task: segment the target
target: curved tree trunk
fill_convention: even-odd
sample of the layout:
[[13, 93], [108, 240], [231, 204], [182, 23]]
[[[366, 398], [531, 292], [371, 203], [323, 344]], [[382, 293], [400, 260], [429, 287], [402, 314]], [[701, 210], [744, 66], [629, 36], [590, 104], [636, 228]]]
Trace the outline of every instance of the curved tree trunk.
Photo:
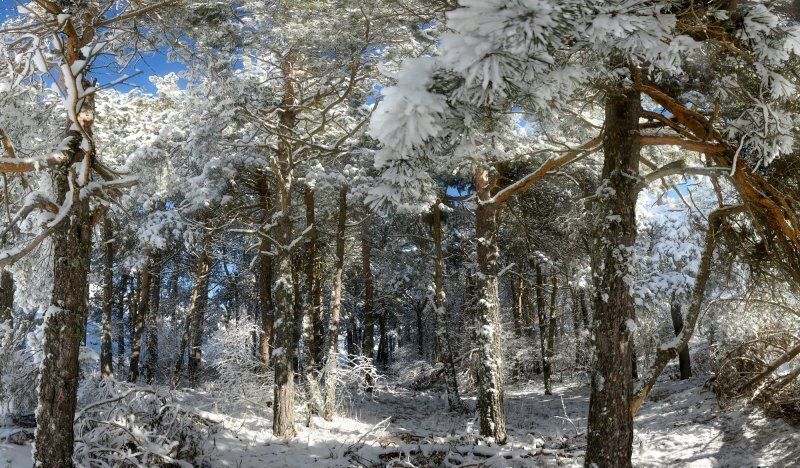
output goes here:
[[480, 434], [500, 444], [505, 443], [507, 438], [504, 409], [504, 386], [503, 377], [498, 282], [497, 205], [491, 201], [490, 185], [487, 170], [480, 169], [476, 172], [475, 183], [478, 199], [476, 212], [477, 264], [478, 268], [477, 283], [478, 300], [477, 313], [479, 360], [477, 372], [478, 394], [477, 403], [479, 414]]
[[634, 302], [626, 278], [629, 274], [631, 257], [636, 237], [635, 207], [638, 191], [636, 187], [640, 152], [638, 132], [641, 98], [637, 91], [620, 89], [611, 91], [606, 95], [605, 114], [603, 185], [596, 190], [600, 203], [595, 206], [596, 232], [596, 248], [603, 260], [602, 270], [594, 272], [598, 282], [595, 300], [595, 369], [592, 377], [585, 466], [631, 466], [633, 431], [633, 416], [631, 412], [632, 386], [631, 352], [632, 324], [635, 318]]
[[[678, 355], [679, 361], [680, 379], [685, 380], [691, 378], [692, 374], [691, 367], [691, 363], [688, 344], [679, 349]], [[673, 327], [676, 337], [679, 337], [684, 325], [680, 302], [674, 298], [673, 299], [670, 309]]]
[[332, 421], [334, 416], [336, 395], [335, 394], [338, 364], [338, 341], [341, 310], [342, 284], [343, 279], [344, 261], [345, 234], [347, 214], [347, 200], [348, 186], [342, 186], [339, 191], [339, 205], [336, 240], [336, 251], [333, 295], [327, 333], [325, 339], [326, 357], [323, 376], [325, 386], [324, 417], [327, 421]]

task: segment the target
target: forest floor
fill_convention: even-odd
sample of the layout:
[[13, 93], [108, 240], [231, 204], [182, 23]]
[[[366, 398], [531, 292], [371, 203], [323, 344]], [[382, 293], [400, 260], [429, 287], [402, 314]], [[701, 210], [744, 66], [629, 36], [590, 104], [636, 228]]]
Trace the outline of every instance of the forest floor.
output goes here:
[[[587, 383], [554, 384], [553, 395], [544, 396], [540, 382], [510, 385], [506, 394], [506, 410], [510, 440], [506, 446], [490, 447], [476, 444], [477, 421], [472, 411], [461, 414], [444, 411], [446, 403], [438, 393], [392, 387], [390, 382], [371, 397], [358, 397], [342, 403], [343, 413], [332, 422], [299, 413], [298, 437], [291, 441], [274, 438], [271, 433], [270, 411], [256, 405], [232, 405], [201, 392], [185, 393], [185, 401], [221, 423], [209, 443], [212, 447], [210, 467], [250, 467], [449, 466], [582, 466], [588, 405], [588, 387]], [[797, 466], [800, 455], [800, 430], [779, 420], [767, 418], [757, 408], [742, 405], [724, 410], [720, 409], [712, 392], [703, 385], [705, 378], [697, 378], [686, 381], [665, 381], [659, 383], [635, 420], [634, 465], [645, 467], [683, 466], [700, 467], [737, 466]], [[0, 467], [30, 467], [30, 446], [4, 443], [0, 445]], [[466, 399], [467, 406], [474, 407], [474, 400]]]

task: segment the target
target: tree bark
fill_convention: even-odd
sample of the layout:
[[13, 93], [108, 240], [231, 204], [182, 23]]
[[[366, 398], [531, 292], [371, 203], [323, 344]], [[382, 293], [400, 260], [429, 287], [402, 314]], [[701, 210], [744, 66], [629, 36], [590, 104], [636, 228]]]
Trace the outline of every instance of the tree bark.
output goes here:
[[[194, 286], [189, 308], [186, 312], [184, 320], [184, 327], [179, 346], [173, 377], [173, 386], [176, 387], [180, 384], [184, 365], [184, 357], [187, 349], [193, 340], [197, 310], [200, 306], [204, 308], [207, 300], [208, 292], [208, 276], [210, 272], [211, 260], [204, 252], [199, 252], [196, 264], [194, 270]], [[189, 352], [191, 361], [192, 350], [190, 348]]]
[[131, 354], [128, 372], [128, 382], [137, 382], [139, 374], [139, 364], [141, 349], [142, 339], [146, 322], [148, 317], [150, 286], [152, 276], [151, 272], [153, 257], [149, 249], [146, 254], [146, 260], [141, 275], [141, 288], [139, 294], [139, 306], [137, 310], [132, 343], [131, 346]]
[[337, 225], [335, 266], [333, 295], [327, 333], [325, 339], [326, 359], [324, 369], [325, 399], [323, 416], [328, 421], [332, 421], [334, 415], [336, 398], [335, 394], [338, 364], [338, 342], [341, 307], [342, 287], [344, 264], [345, 233], [347, 214], [347, 199], [348, 187], [344, 186], [339, 189], [339, 205]]
[[121, 274], [120, 283], [118, 290], [118, 294], [115, 329], [116, 333], [117, 351], [117, 372], [121, 379], [125, 374], [125, 322], [124, 316], [125, 308], [125, 298], [130, 280], [130, 276], [125, 273]]
[[477, 372], [478, 394], [477, 402], [481, 435], [492, 439], [499, 444], [504, 444], [507, 438], [504, 409], [504, 388], [502, 364], [501, 333], [498, 286], [497, 205], [491, 201], [490, 184], [488, 170], [481, 168], [476, 171], [475, 183], [478, 200], [476, 212], [477, 264], [478, 268], [477, 283], [478, 296], [477, 313], [479, 360]]
[[209, 280], [210, 272], [212, 265], [212, 259], [204, 248], [199, 254], [199, 261], [197, 277], [198, 281], [192, 298], [192, 302], [190, 307], [191, 317], [189, 320], [190, 325], [187, 371], [190, 387], [195, 387], [198, 381], [202, 355], [202, 342], [204, 330], [205, 314], [208, 302]]
[[306, 357], [309, 361], [308, 367], [315, 370], [319, 370], [324, 360], [323, 352], [324, 340], [324, 323], [322, 313], [322, 293], [321, 268], [319, 256], [319, 230], [316, 225], [314, 190], [310, 187], [306, 187], [304, 195], [306, 214], [306, 226], [312, 226], [306, 245], [305, 275], [307, 292], [306, 319], [308, 332], [306, 338]]
[[635, 319], [634, 301], [630, 292], [631, 258], [636, 237], [635, 210], [640, 149], [638, 130], [641, 101], [639, 93], [633, 90], [620, 89], [609, 92], [605, 104], [605, 130], [603, 136], [604, 165], [602, 174], [604, 181], [597, 190], [596, 221], [595, 250], [599, 252], [603, 261], [602, 270], [594, 273], [599, 282], [595, 297], [595, 369], [592, 377], [585, 466], [631, 466], [633, 431], [633, 416], [631, 412], [632, 386], [631, 351], [632, 323]]
[[[685, 380], [692, 377], [691, 364], [688, 344], [679, 349], [678, 356], [679, 360], [680, 380]], [[680, 303], [677, 299], [673, 297], [670, 309], [673, 328], [677, 338], [680, 334], [684, 326]]]
[[436, 204], [433, 208], [432, 233], [434, 244], [434, 281], [435, 293], [434, 300], [437, 342], [439, 343], [439, 357], [444, 367], [445, 386], [447, 391], [448, 407], [450, 411], [456, 411], [461, 409], [461, 403], [459, 393], [457, 377], [453, 358], [452, 341], [448, 336], [449, 323], [446, 306], [446, 294], [444, 288], [444, 258], [442, 248], [442, 237], [441, 214], [440, 205]]
[[103, 229], [103, 243], [105, 247], [104, 256], [104, 274], [103, 305], [102, 326], [101, 349], [101, 372], [104, 378], [109, 378], [113, 377], [113, 359], [112, 350], [113, 346], [112, 325], [113, 285], [113, 273], [114, 251], [113, 226], [110, 217], [106, 216], [104, 220]]
[[294, 373], [293, 368], [297, 347], [294, 330], [295, 326], [292, 275], [292, 253], [293, 235], [291, 215], [291, 191], [293, 179], [293, 130], [296, 125], [295, 69], [292, 54], [288, 53], [283, 59], [281, 65], [284, 87], [282, 101], [278, 109], [279, 119], [279, 127], [277, 160], [273, 162], [273, 171], [278, 179], [276, 186], [277, 217], [274, 237], [276, 242], [278, 279], [274, 290], [275, 312], [275, 347], [272, 358], [275, 370], [273, 413], [273, 434], [277, 437], [293, 437], [297, 434], [294, 425], [295, 414], [294, 401]]
[[365, 222], [363, 228], [361, 240], [362, 254], [362, 267], [364, 278], [364, 303], [363, 310], [365, 319], [364, 322], [364, 333], [362, 349], [362, 353], [372, 360], [374, 352], [374, 336], [376, 319], [374, 311], [374, 294], [373, 277], [371, 267], [371, 253], [372, 231], [370, 222]]
[[549, 312], [549, 317], [547, 330], [546, 369], [546, 374], [548, 381], [545, 394], [551, 394], [552, 388], [552, 362], [554, 357], [555, 339], [557, 316], [556, 312], [558, 287], [556, 271], [554, 267], [551, 267], [551, 292]]
[[[260, 266], [259, 285], [261, 310], [260, 317], [261, 329], [259, 335], [259, 357], [264, 373], [268, 372], [271, 358], [274, 330], [274, 307], [272, 294], [273, 284], [273, 255], [271, 242], [263, 237], [260, 247]], [[272, 198], [268, 191], [267, 176], [263, 176], [260, 187], [264, 208], [264, 222], [268, 223], [273, 212]]]
[[548, 351], [547, 342], [549, 334], [548, 331], [548, 325], [544, 287], [544, 273], [543, 275], [541, 264], [537, 263], [535, 268], [536, 274], [536, 305], [539, 333], [539, 338], [545, 395], [551, 395], [551, 369], [550, 362], [548, 358]]
[[155, 274], [152, 277], [151, 293], [152, 299], [149, 316], [147, 321], [148, 325], [147, 340], [147, 352], [144, 373], [146, 383], [151, 384], [154, 382], [158, 366], [158, 333], [160, 329], [161, 318], [160, 313], [160, 300], [161, 290], [162, 268], [161, 255], [157, 252], [153, 257], [152, 265]]

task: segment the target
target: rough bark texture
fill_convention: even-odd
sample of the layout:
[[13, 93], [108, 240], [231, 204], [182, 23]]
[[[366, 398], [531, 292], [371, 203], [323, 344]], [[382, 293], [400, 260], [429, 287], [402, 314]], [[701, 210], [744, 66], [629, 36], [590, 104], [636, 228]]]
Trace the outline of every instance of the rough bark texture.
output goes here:
[[321, 268], [319, 256], [319, 231], [316, 226], [314, 193], [312, 188], [306, 186], [304, 196], [306, 215], [306, 226], [312, 226], [312, 230], [309, 232], [306, 244], [305, 274], [307, 302], [306, 320], [307, 324], [307, 332], [305, 345], [307, 364], [309, 369], [319, 370], [323, 363], [324, 326], [322, 314], [322, 293]]
[[104, 270], [103, 274], [104, 280], [101, 349], [100, 357], [101, 372], [103, 376], [109, 378], [113, 376], [113, 361], [112, 350], [113, 346], [112, 325], [113, 285], [113, 266], [114, 258], [113, 227], [111, 219], [106, 216], [103, 226], [104, 262]]
[[444, 258], [442, 248], [441, 208], [436, 204], [433, 208], [432, 231], [434, 246], [434, 280], [435, 294], [434, 298], [436, 335], [439, 346], [439, 357], [444, 367], [444, 373], [449, 410], [456, 411], [461, 409], [461, 403], [459, 394], [457, 376], [454, 363], [452, 344], [452, 340], [447, 337], [449, 323], [446, 306], [446, 294], [444, 288]]
[[585, 466], [631, 466], [633, 430], [631, 404], [633, 388], [631, 374], [631, 346], [632, 329], [629, 325], [635, 318], [634, 302], [630, 290], [631, 265], [630, 260], [636, 237], [635, 209], [640, 145], [638, 138], [638, 124], [642, 101], [638, 92], [630, 90], [617, 90], [606, 95], [605, 116], [603, 182], [597, 192], [599, 203], [596, 207], [596, 250], [600, 252], [603, 263], [602, 270], [594, 272], [598, 281], [595, 299], [595, 369], [592, 377]]
[[336, 250], [333, 294], [330, 314], [325, 341], [326, 359], [324, 369], [325, 397], [323, 417], [327, 420], [332, 422], [334, 414], [336, 397], [335, 391], [338, 363], [338, 341], [341, 310], [342, 288], [344, 261], [345, 234], [347, 214], [347, 196], [348, 188], [344, 185], [339, 191], [339, 206], [336, 239]]
[[212, 264], [212, 259], [204, 249], [199, 255], [199, 260], [197, 276], [198, 282], [195, 288], [190, 308], [190, 330], [188, 354], [187, 372], [190, 386], [195, 387], [198, 380], [202, 354], [202, 342], [204, 329], [205, 315], [208, 301], [209, 281], [210, 272]]
[[[691, 378], [692, 374], [689, 350], [688, 345], [681, 347], [678, 354], [679, 361], [680, 379], [685, 380]], [[670, 309], [673, 327], [676, 337], [680, 335], [684, 325], [680, 302], [673, 298]]]
[[[85, 325], [88, 314], [88, 278], [92, 229], [88, 198], [79, 197], [80, 188], [89, 182], [72, 168], [82, 163], [91, 168], [94, 152], [85, 150], [80, 146], [84, 136], [73, 128], [73, 122], [67, 122], [66, 136], [71, 140], [64, 152], [68, 157], [67, 163], [54, 169], [53, 188], [58, 204], [63, 205], [67, 197], [72, 197], [72, 213], [52, 234], [53, 256], [53, 287], [50, 307], [45, 317], [42, 356], [39, 372], [36, 441], [33, 457], [35, 465], [50, 468], [71, 468], [74, 438], [73, 427], [78, 387], [80, 346], [85, 334]], [[93, 39], [94, 31], [88, 27], [83, 33], [83, 40], [74, 30], [68, 31], [63, 53], [68, 67], [83, 57], [80, 49]], [[94, 94], [88, 94], [76, 118], [86, 135], [91, 138], [95, 114]], [[91, 84], [84, 80], [87, 89]]]
[[273, 412], [273, 434], [277, 437], [293, 437], [297, 434], [294, 425], [295, 414], [294, 399], [294, 374], [293, 365], [296, 353], [294, 306], [292, 278], [292, 256], [291, 247], [293, 239], [291, 212], [291, 193], [293, 174], [293, 130], [297, 124], [295, 102], [295, 71], [292, 55], [288, 54], [281, 63], [284, 85], [282, 101], [278, 109], [280, 125], [277, 156], [273, 170], [278, 180], [276, 187], [277, 217], [274, 232], [277, 254], [276, 258], [278, 278], [274, 290], [275, 314], [275, 349], [272, 357], [275, 374]]
[[125, 323], [124, 316], [126, 291], [131, 278], [126, 274], [122, 274], [120, 280], [118, 291], [118, 295], [116, 315], [115, 331], [117, 347], [117, 372], [121, 379], [125, 374]]
[[551, 368], [547, 344], [548, 330], [548, 325], [544, 287], [544, 277], [541, 265], [537, 263], [535, 268], [536, 274], [536, 308], [539, 332], [539, 338], [545, 394], [548, 395], [552, 394], [551, 389]]
[[160, 327], [161, 320], [160, 311], [160, 303], [162, 272], [161, 254], [157, 253], [153, 257], [153, 261], [152, 268], [154, 269], [151, 282], [151, 297], [150, 312], [147, 321], [147, 334], [146, 359], [144, 369], [144, 376], [146, 384], [151, 384], [154, 382], [158, 366], [158, 334]]
[[4, 269], [0, 273], [0, 323], [9, 322], [9, 324], [13, 324], [13, 308], [15, 287], [13, 276], [9, 271]]
[[[274, 324], [275, 319], [272, 292], [274, 279], [273, 275], [272, 244], [267, 238], [261, 240], [259, 261], [260, 265], [259, 281], [260, 303], [260, 322], [261, 328], [258, 338], [259, 359], [262, 365], [262, 371], [266, 373], [269, 369], [273, 344]], [[262, 180], [259, 188], [264, 206], [264, 222], [268, 223], [273, 212], [272, 198], [268, 191], [266, 175]]]
[[364, 278], [364, 304], [363, 308], [364, 318], [364, 334], [362, 346], [362, 352], [366, 357], [373, 358], [374, 350], [374, 337], [376, 318], [374, 311], [374, 281], [371, 266], [371, 253], [372, 231], [370, 222], [366, 222], [363, 229], [361, 241], [362, 253], [362, 267]]
[[131, 354], [128, 372], [128, 382], [137, 382], [139, 374], [139, 363], [141, 351], [142, 339], [149, 309], [149, 300], [151, 280], [152, 256], [148, 250], [141, 275], [141, 289], [139, 293], [139, 306], [137, 310], [131, 347]]
[[505, 443], [507, 438], [504, 409], [504, 384], [503, 380], [499, 297], [498, 288], [497, 205], [490, 201], [491, 197], [488, 173], [485, 169], [476, 170], [475, 183], [478, 199], [476, 211], [477, 263], [478, 268], [477, 281], [478, 302], [476, 311], [479, 354], [479, 362], [477, 372], [478, 393], [477, 404], [479, 414], [480, 434], [500, 444]]
[[547, 379], [546, 394], [551, 394], [552, 388], [552, 364], [554, 356], [556, 327], [557, 321], [557, 315], [556, 311], [558, 286], [555, 268], [551, 268], [551, 288], [550, 297], [549, 316], [547, 330], [546, 366], [545, 370]]
[[[198, 307], [204, 307], [207, 301], [208, 291], [208, 277], [210, 270], [211, 262], [208, 256], [201, 252], [197, 260], [194, 271], [194, 286], [189, 309], [186, 312], [184, 320], [184, 327], [180, 342], [175, 366], [173, 376], [173, 386], [178, 386], [181, 382], [184, 363], [184, 358], [187, 348], [193, 339], [197, 312]], [[190, 348], [189, 352], [191, 360], [192, 351]]]

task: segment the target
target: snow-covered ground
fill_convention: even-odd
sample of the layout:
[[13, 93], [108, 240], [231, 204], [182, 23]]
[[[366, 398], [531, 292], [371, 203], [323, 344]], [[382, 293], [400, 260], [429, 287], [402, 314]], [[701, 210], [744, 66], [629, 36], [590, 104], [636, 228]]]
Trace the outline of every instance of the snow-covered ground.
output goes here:
[[[269, 411], [257, 405], [232, 405], [203, 393], [185, 394], [186, 402], [204, 411], [204, 415], [220, 422], [221, 428], [209, 442], [214, 448], [212, 466], [224, 467], [303, 466], [338, 467], [361, 466], [578, 466], [582, 464], [589, 391], [585, 384], [555, 384], [553, 396], [545, 396], [539, 383], [510, 386], [505, 397], [510, 443], [502, 447], [477, 446], [475, 440], [476, 420], [472, 411], [456, 414], [445, 411], [446, 402], [437, 394], [398, 388], [387, 388], [371, 397], [359, 397], [344, 404], [344, 414], [331, 423], [299, 412], [298, 437], [290, 442], [272, 437]], [[681, 466], [705, 467], [728, 466], [791, 466], [800, 462], [800, 431], [779, 420], [768, 419], [755, 407], [742, 407], [720, 410], [712, 393], [704, 387], [702, 378], [682, 382], [672, 381], [660, 382], [637, 417], [634, 444], [634, 465], [646, 467]], [[3, 444], [0, 448], [0, 466], [30, 467], [30, 446]]]

